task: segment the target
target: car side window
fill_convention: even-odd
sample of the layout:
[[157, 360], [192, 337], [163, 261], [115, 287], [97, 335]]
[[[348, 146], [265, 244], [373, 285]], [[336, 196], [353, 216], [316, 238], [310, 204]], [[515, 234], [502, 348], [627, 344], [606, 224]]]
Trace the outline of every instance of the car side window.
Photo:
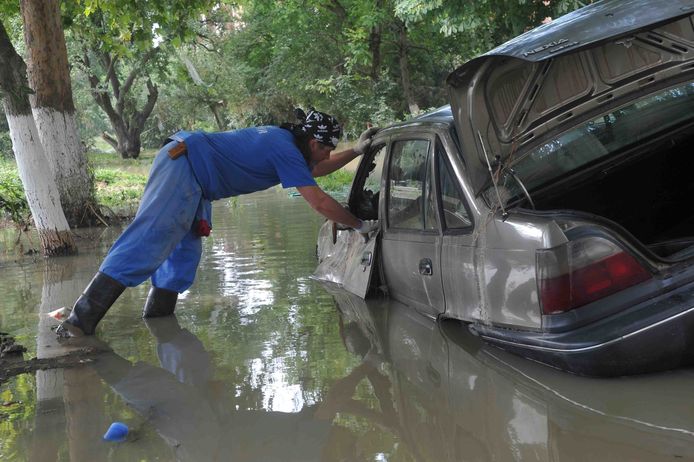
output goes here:
[[[371, 149], [364, 159], [368, 161], [368, 165], [360, 166], [359, 176], [355, 182], [355, 191], [353, 195], [350, 199], [350, 209], [357, 217], [367, 220], [371, 220], [378, 219], [378, 208], [384, 160], [385, 160], [386, 144]], [[363, 182], [360, 186], [360, 177]]]
[[451, 168], [445, 158], [446, 154], [444, 149], [441, 145], [437, 144], [437, 160], [439, 176], [440, 196], [442, 205], [443, 219], [444, 224], [447, 229], [462, 229], [471, 227], [472, 223], [466, 205], [465, 199]]
[[425, 187], [428, 170], [427, 163], [430, 144], [429, 140], [405, 140], [395, 142], [392, 147], [389, 167], [388, 210], [388, 223], [390, 227], [419, 230], [425, 229]]

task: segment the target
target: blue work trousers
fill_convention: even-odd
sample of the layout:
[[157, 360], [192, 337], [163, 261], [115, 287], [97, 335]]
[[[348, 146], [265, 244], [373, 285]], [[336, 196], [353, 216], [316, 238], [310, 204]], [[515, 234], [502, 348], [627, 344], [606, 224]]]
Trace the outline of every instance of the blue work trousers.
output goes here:
[[161, 149], [154, 160], [139, 208], [134, 219], [113, 245], [99, 270], [128, 287], [136, 286], [151, 277], [153, 286], [181, 293], [192, 285], [202, 252], [201, 239], [192, 228], [196, 216], [205, 215], [209, 222], [210, 203], [202, 197], [202, 190], [185, 155], [172, 160], [167, 153], [178, 142], [172, 141]]

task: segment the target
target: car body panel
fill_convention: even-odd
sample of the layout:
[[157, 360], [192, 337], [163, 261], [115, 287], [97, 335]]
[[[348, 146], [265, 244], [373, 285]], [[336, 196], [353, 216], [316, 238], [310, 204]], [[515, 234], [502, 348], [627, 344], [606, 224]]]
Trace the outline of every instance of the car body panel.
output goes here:
[[[440, 257], [441, 245], [441, 238], [437, 235], [419, 235], [416, 239], [404, 233], [385, 233], [381, 241], [382, 262], [390, 295], [396, 299], [413, 306], [422, 313], [434, 316], [440, 313], [440, 308], [445, 306], [443, 291], [442, 275]], [[425, 275], [420, 272], [420, 267], [426, 262], [431, 268], [431, 273]]]
[[326, 221], [321, 228], [319, 235], [317, 252], [320, 258], [318, 266], [312, 276], [318, 280], [329, 281], [340, 285], [346, 290], [364, 298], [368, 290], [376, 257], [376, 245], [378, 241], [375, 234], [369, 239], [354, 230], [337, 230], [334, 222]]

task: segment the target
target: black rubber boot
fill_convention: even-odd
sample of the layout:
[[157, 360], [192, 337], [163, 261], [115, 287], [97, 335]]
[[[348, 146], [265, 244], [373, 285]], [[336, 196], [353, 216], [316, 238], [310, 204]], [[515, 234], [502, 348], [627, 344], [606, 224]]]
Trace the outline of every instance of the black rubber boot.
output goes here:
[[145, 318], [159, 317], [173, 315], [178, 295], [178, 292], [152, 286], [150, 290], [144, 306], [142, 317]]
[[93, 335], [97, 325], [112, 305], [127, 287], [104, 273], [98, 272], [75, 303], [69, 317], [61, 324], [56, 332], [62, 336], [73, 335], [71, 336]]

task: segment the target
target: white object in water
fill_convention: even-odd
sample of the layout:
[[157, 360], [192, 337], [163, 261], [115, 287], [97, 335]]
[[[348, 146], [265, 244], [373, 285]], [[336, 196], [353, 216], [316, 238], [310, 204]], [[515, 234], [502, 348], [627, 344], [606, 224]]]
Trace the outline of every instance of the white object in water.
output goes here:
[[59, 321], [62, 321], [68, 317], [71, 312], [71, 309], [65, 307], [61, 307], [46, 314], [49, 316]]

